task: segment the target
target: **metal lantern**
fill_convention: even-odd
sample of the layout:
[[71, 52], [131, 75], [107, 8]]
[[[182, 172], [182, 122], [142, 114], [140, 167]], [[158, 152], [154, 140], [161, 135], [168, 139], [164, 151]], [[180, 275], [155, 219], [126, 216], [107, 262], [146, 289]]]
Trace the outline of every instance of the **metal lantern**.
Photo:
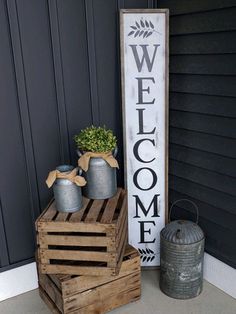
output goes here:
[[[76, 184], [67, 179], [61, 178], [57, 178], [53, 185], [54, 199], [55, 197], [56, 206], [57, 210], [61, 212], [68, 212], [68, 213], [77, 211], [78, 210], [82, 207], [82, 196], [81, 187], [76, 185]], [[73, 166], [69, 165], [62, 165], [55, 168], [58, 170], [63, 173], [64, 172], [71, 172], [74, 168]], [[81, 175], [83, 170], [79, 170], [79, 175]]]
[[[168, 224], [162, 229], [160, 237], [161, 253], [160, 284], [161, 290], [168, 296], [178, 299], [189, 299], [197, 296], [202, 292], [203, 278], [203, 267], [204, 245], [205, 239], [203, 231], [198, 225], [198, 216], [199, 218], [198, 208], [195, 203], [189, 200], [184, 200], [192, 203], [197, 212], [197, 219], [196, 223], [186, 220], [179, 220], [173, 221]], [[173, 203], [170, 209], [170, 215], [173, 207], [176, 203], [183, 200], [182, 199]]]

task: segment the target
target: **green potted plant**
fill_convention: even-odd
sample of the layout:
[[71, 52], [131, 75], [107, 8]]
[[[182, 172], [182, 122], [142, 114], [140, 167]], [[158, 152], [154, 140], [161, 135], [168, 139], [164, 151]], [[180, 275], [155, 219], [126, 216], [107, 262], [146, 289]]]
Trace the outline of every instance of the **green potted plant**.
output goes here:
[[83, 190], [85, 196], [91, 199], [106, 199], [111, 197], [117, 192], [116, 172], [116, 168], [118, 168], [118, 164], [115, 158], [117, 153], [117, 141], [113, 132], [105, 127], [99, 127], [91, 126], [79, 131], [81, 132], [73, 137], [77, 146], [77, 153], [79, 157], [78, 165], [83, 169], [85, 178], [87, 183]]

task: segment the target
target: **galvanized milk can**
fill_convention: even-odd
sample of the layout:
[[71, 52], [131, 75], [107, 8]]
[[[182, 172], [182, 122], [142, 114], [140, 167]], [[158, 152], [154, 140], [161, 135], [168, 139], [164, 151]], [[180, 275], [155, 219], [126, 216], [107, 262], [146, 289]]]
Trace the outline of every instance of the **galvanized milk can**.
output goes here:
[[[117, 191], [116, 168], [111, 167], [103, 158], [99, 157], [91, 157], [89, 162], [89, 166], [87, 171], [83, 173], [84, 176], [87, 182], [86, 186], [83, 187], [83, 193], [87, 198], [94, 199], [106, 199], [111, 197], [115, 195]], [[84, 154], [77, 148], [77, 153], [80, 158]], [[117, 154], [117, 148], [115, 148], [112, 154], [115, 158]]]
[[[204, 244], [205, 240], [204, 233], [198, 225], [197, 226], [199, 214], [197, 205], [190, 200], [184, 199], [192, 204], [196, 210], [197, 214], [197, 219], [196, 223], [186, 220], [177, 220], [169, 223], [162, 229], [160, 237], [161, 252], [160, 287], [165, 294], [176, 299], [189, 299], [197, 296], [202, 292], [203, 276], [203, 266]], [[170, 217], [173, 206], [178, 202], [184, 200], [182, 199], [173, 203], [170, 209]]]
[[[61, 212], [67, 212], [69, 213], [74, 212], [78, 210], [82, 207], [82, 196], [81, 187], [72, 182], [71, 180], [63, 178], [57, 178], [54, 183], [53, 186], [54, 196], [57, 210]], [[61, 165], [56, 168], [56, 170], [58, 170], [62, 173], [67, 173], [69, 174], [74, 168], [73, 166], [69, 165]], [[82, 171], [80, 168], [78, 175], [82, 175]]]

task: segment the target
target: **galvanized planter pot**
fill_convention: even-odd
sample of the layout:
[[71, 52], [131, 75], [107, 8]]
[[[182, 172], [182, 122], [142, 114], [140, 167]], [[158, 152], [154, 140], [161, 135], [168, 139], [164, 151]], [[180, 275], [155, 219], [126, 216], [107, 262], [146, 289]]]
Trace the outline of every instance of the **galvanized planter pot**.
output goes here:
[[162, 229], [160, 237], [161, 241], [161, 263], [160, 286], [161, 290], [168, 296], [178, 299], [189, 299], [197, 296], [202, 292], [203, 278], [203, 267], [204, 245], [205, 239], [204, 234], [200, 227], [195, 222], [184, 220], [178, 220], [167, 224], [165, 228]]
[[[81, 187], [76, 185], [76, 184], [67, 179], [63, 179], [57, 178], [53, 185], [54, 196], [57, 210], [61, 212], [67, 212], [69, 213], [77, 211], [82, 208], [82, 194]], [[68, 172], [73, 171], [74, 167], [70, 165], [62, 165], [55, 168], [61, 172]], [[81, 169], [79, 175], [81, 175], [82, 171]]]
[[[85, 187], [83, 187], [83, 193], [87, 198], [94, 199], [106, 199], [111, 197], [115, 195], [117, 191], [117, 185], [116, 168], [111, 167], [105, 160], [99, 157], [91, 157], [90, 159], [88, 171], [83, 173], [84, 176], [87, 183]], [[77, 151], [78, 157], [81, 157], [83, 153], [78, 148]], [[116, 148], [113, 153], [113, 156], [116, 157], [118, 149]]]

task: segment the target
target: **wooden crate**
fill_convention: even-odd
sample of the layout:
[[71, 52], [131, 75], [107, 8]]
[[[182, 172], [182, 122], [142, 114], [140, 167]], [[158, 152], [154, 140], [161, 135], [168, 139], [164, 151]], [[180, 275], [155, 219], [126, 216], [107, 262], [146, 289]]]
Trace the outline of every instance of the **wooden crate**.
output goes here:
[[39, 274], [39, 289], [41, 298], [44, 300], [53, 313], [96, 314], [100, 314], [105, 313], [115, 308], [139, 299], [141, 294], [140, 273], [140, 258], [137, 250], [127, 244], [120, 272], [118, 276], [82, 276], [60, 275], [51, 275]]
[[107, 275], [117, 275], [121, 265], [125, 248], [127, 241], [127, 194], [123, 189], [119, 188], [115, 196], [106, 200], [91, 200], [84, 197], [84, 205], [82, 209], [74, 213], [62, 213], [57, 211], [53, 201], [40, 216], [36, 222], [38, 250], [38, 257], [40, 272], [46, 274], [61, 274], [84, 275], [102, 276]]

